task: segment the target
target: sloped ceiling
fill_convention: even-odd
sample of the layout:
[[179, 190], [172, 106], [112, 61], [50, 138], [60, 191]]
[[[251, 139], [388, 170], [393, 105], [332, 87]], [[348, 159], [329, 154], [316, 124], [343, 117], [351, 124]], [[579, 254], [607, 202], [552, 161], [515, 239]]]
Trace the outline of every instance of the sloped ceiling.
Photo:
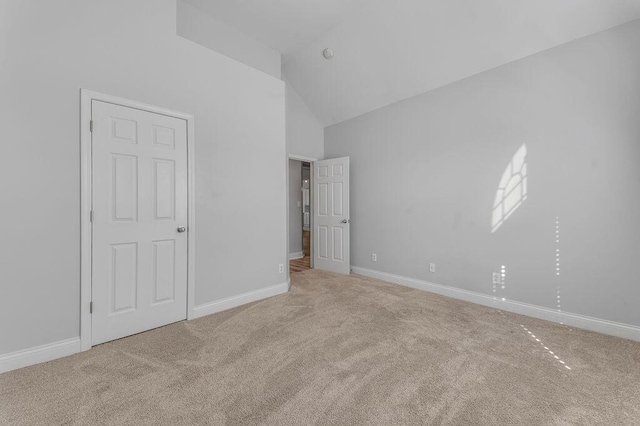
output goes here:
[[371, 2], [371, 0], [184, 0], [184, 1], [243, 32], [285, 55], [290, 54], [316, 40], [341, 22], [344, 16]]
[[[281, 52], [283, 56], [283, 74], [325, 127], [561, 44], [640, 18], [640, 0], [314, 0], [186, 0], [196, 6]], [[322, 50], [328, 47], [334, 50], [335, 56], [331, 61], [322, 58]]]

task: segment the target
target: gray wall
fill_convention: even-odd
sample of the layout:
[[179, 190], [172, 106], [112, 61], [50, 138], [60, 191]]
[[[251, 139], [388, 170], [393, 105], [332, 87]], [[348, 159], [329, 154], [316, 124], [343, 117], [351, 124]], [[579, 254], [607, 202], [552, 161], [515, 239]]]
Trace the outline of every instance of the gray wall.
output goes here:
[[[640, 326], [640, 280], [637, 267], [640, 251], [640, 20], [600, 33], [506, 65], [325, 129], [325, 157], [351, 156], [352, 265], [358, 266], [574, 313]], [[527, 150], [527, 198], [493, 234], [492, 213], [497, 188], [506, 167], [523, 143]], [[494, 291], [490, 274], [500, 271], [503, 264], [506, 268], [505, 284]], [[561, 275], [556, 275], [556, 252], [560, 250]], [[436, 273], [428, 273], [428, 262], [436, 262]], [[371, 252], [378, 253], [378, 263], [371, 262]], [[556, 242], [556, 216], [559, 222], [559, 242]]]
[[324, 131], [323, 127], [312, 112], [298, 95], [291, 85], [284, 79], [286, 86], [286, 115], [287, 153], [309, 158], [324, 159]]
[[302, 252], [302, 207], [298, 207], [297, 202], [302, 203], [302, 162], [295, 160], [289, 160], [289, 253], [294, 254]]
[[[0, 241], [0, 355], [79, 336], [80, 264], [80, 88], [85, 88], [195, 115], [196, 195], [196, 306], [287, 281], [285, 273], [278, 273], [278, 263], [287, 264], [285, 97], [283, 82], [176, 35], [176, 0], [115, 0], [59, 1], [5, 0], [0, 3], [0, 127], [3, 151], [0, 157], [0, 201], [4, 228]], [[249, 202], [259, 210], [248, 208]]]

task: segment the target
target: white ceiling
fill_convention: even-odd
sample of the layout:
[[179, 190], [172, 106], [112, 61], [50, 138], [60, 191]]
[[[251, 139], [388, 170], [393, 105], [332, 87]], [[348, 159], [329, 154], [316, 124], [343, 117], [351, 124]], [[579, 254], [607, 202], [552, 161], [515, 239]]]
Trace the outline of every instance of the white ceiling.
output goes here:
[[[334, 124], [515, 60], [640, 17], [640, 1], [636, 0], [397, 0], [369, 8], [347, 20], [285, 61], [282, 72], [325, 127]], [[336, 56], [329, 61], [322, 58], [321, 50], [331, 46]]]
[[[283, 53], [283, 74], [324, 126], [331, 125], [558, 45], [640, 18], [640, 0], [299, 0], [184, 0], [256, 39]], [[320, 52], [327, 47], [332, 48], [336, 54], [332, 60], [325, 60]]]
[[285, 55], [292, 53], [319, 38], [341, 22], [344, 17], [373, 0], [183, 0], [195, 7], [230, 25]]

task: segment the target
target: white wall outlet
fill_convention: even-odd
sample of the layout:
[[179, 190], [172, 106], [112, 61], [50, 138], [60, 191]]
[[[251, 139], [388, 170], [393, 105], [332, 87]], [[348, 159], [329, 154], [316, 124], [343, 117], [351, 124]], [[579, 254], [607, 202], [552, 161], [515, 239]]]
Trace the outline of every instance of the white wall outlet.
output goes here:
[[377, 255], [376, 253], [372, 253], [371, 258], [371, 259], [373, 262], [377, 262]]
[[492, 275], [492, 284], [500, 284], [501, 282], [501, 277], [500, 273], [497, 272], [493, 272]]
[[429, 270], [431, 273], [435, 273], [436, 271], [436, 267], [435, 263], [430, 263], [429, 266]]
[[301, 206], [301, 201], [297, 201], [297, 207], [300, 208]]
[[279, 265], [278, 269], [279, 273], [284, 273], [284, 264], [279, 264]]

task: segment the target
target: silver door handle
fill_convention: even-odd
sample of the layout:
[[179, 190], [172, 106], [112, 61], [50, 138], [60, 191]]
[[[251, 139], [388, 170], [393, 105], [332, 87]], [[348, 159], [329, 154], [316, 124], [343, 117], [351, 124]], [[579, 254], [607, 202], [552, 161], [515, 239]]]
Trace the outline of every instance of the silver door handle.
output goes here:
[[182, 226], [180, 226], [177, 228], [177, 232], [182, 233], [186, 231], [186, 227]]
[[350, 223], [350, 220], [344, 219], [340, 222], [344, 224]]

